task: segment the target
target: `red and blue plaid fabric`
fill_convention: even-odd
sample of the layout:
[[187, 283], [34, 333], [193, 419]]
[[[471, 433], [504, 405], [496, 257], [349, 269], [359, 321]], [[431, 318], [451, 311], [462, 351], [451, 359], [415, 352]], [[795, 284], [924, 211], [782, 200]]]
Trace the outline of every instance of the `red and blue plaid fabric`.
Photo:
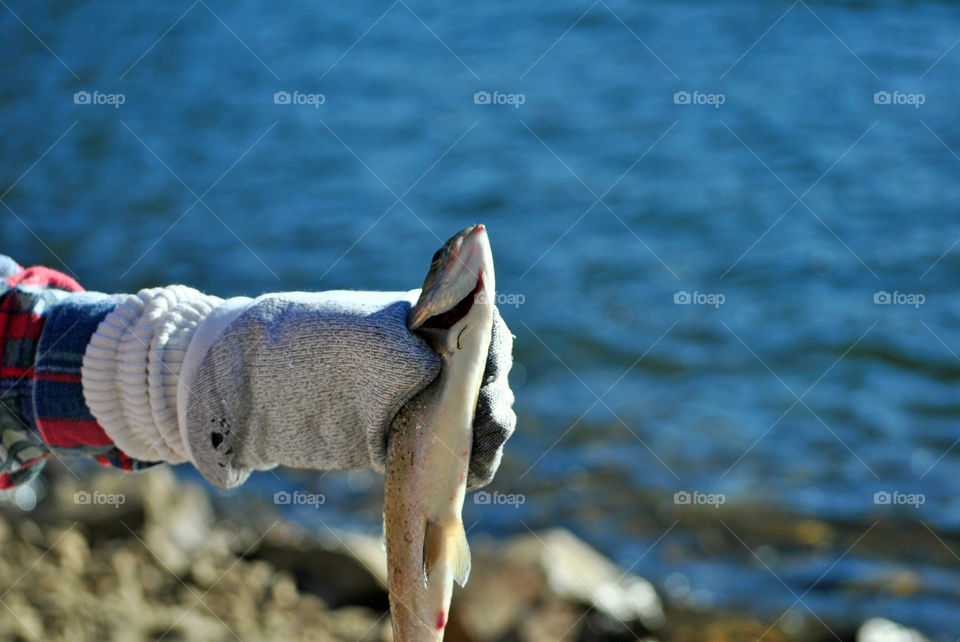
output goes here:
[[129, 470], [147, 467], [154, 463], [133, 460], [117, 449], [91, 414], [83, 398], [80, 370], [84, 351], [97, 325], [119, 301], [119, 297], [93, 293], [77, 294], [83, 291], [78, 283], [64, 274], [42, 267], [24, 269], [7, 257], [0, 255], [0, 490], [32, 480], [49, 456], [84, 455], [95, 457], [100, 463]]

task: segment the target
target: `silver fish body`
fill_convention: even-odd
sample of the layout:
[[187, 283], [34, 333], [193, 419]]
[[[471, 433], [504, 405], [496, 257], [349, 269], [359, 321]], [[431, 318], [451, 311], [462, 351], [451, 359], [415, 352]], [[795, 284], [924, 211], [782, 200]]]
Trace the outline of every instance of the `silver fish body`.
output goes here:
[[462, 586], [469, 576], [470, 556], [461, 516], [473, 436], [473, 418], [490, 340], [495, 280], [489, 243], [484, 226], [471, 226], [449, 240], [435, 257], [418, 302], [408, 316], [408, 326], [423, 337], [443, 359], [439, 378], [408, 403], [393, 422], [387, 448], [384, 518], [390, 600], [395, 642], [441, 640], [447, 623], [454, 580]]

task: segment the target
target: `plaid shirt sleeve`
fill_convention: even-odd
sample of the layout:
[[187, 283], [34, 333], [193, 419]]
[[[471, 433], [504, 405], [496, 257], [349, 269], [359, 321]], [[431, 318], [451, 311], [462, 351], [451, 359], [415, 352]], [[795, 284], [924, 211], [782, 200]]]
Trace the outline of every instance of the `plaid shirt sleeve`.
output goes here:
[[98, 324], [117, 304], [122, 297], [83, 292], [79, 284], [64, 274], [42, 267], [22, 268], [6, 256], [0, 255], [0, 489], [9, 488], [28, 481], [37, 475], [49, 456], [91, 456], [102, 464], [129, 470], [144, 468], [156, 464], [131, 459], [117, 448], [91, 414], [84, 400], [80, 374], [83, 353]]

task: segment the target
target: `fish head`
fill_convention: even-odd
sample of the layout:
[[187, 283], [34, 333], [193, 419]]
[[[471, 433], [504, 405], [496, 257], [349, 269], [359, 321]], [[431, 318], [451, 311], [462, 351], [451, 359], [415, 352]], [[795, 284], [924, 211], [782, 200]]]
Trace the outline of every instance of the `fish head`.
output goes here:
[[407, 328], [421, 335], [438, 351], [450, 346], [451, 337], [456, 339], [464, 328], [480, 320], [492, 318], [492, 308], [494, 304], [495, 280], [491, 248], [485, 227], [481, 223], [467, 228], [450, 238], [435, 254], [417, 302], [410, 311], [407, 318]]

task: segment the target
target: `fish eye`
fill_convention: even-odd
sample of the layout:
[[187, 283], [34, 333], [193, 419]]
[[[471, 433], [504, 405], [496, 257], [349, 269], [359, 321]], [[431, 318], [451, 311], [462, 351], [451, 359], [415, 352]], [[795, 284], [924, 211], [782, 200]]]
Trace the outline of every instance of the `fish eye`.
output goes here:
[[440, 259], [443, 252], [443, 248], [437, 250], [432, 259], [432, 263], [438, 263]]

